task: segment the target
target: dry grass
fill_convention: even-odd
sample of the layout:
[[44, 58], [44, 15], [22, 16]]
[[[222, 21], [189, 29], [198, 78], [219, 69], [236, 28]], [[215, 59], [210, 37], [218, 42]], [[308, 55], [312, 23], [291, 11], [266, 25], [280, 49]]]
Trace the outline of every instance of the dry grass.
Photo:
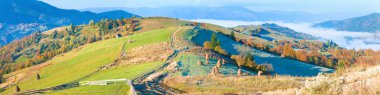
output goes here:
[[164, 72], [162, 71], [158, 72], [152, 74], [142, 81], [147, 82], [153, 82], [154, 81], [164, 74]]
[[176, 62], [172, 62], [166, 67], [166, 71], [167, 70], [171, 72], [175, 72], [179, 70], [180, 69], [179, 66], [178, 62], [174, 61]]
[[4, 75], [4, 78], [6, 78], [5, 83], [4, 81], [1, 85], [0, 83], [0, 88], [4, 88], [8, 86], [14, 85], [26, 78], [34, 78], [36, 74], [37, 74], [39, 70], [49, 65], [51, 63], [46, 62], [44, 63], [30, 67], [14, 72], [10, 73], [11, 74]]
[[151, 62], [164, 61], [168, 56], [174, 52], [169, 46], [170, 43], [166, 42], [161, 42], [163, 43], [159, 43], [151, 44], [147, 45], [134, 48], [133, 48], [126, 53], [126, 58], [122, 61], [120, 65], [125, 65], [136, 64], [147, 63]]
[[339, 95], [343, 94], [344, 95], [376, 95], [380, 94], [380, 66], [369, 66], [371, 67], [363, 66], [355, 66], [357, 67], [353, 67], [346, 69], [342, 69], [331, 75], [320, 75], [305, 83], [303, 90], [315, 94]]
[[185, 23], [189, 23], [191, 22], [182, 20], [178, 19], [178, 20], [172, 18], [162, 17], [149, 17], [142, 19], [138, 19], [136, 20], [140, 20], [140, 24], [138, 28], [142, 28], [136, 32], [141, 32], [153, 30], [165, 28], [175, 26], [177, 26], [177, 22], [179, 26], [180, 24]]
[[261, 77], [253, 76], [235, 77], [237, 76], [219, 77], [198, 76], [192, 77], [181, 77], [179, 76], [173, 77], [170, 76], [166, 78], [165, 79], [163, 83], [174, 88], [188, 92], [190, 94], [233, 94], [231, 93], [240, 94], [247, 94], [260, 93], [270, 91], [284, 90], [291, 89], [299, 87], [303, 85], [302, 82], [304, 78], [295, 77], [281, 76], [275, 77], [263, 76]]

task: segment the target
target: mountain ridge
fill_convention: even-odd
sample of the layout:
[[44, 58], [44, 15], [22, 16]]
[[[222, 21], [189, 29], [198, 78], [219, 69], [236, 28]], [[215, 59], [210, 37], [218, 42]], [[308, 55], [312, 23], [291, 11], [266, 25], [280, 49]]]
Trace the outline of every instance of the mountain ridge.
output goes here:
[[[173, 18], [194, 19], [206, 19], [227, 20], [251, 21], [272, 21], [295, 22], [307, 22], [324, 21], [333, 19], [350, 18], [358, 15], [359, 14], [347, 13], [311, 13], [299, 11], [283, 11], [279, 10], [259, 11], [253, 10], [249, 8], [238, 6], [226, 6], [204, 7], [190, 7], [192, 6], [184, 7], [180, 7], [172, 6], [170, 7], [157, 7], [153, 8], [145, 7], [134, 8], [122, 7], [101, 7], [78, 9], [81, 11], [90, 11], [96, 13], [104, 12], [108, 11], [117, 10], [122, 10], [130, 12], [134, 14], [137, 14], [144, 17], [161, 16], [169, 17]], [[185, 15], [178, 15], [178, 13], [187, 14]], [[209, 14], [220, 14], [216, 16]], [[228, 10], [227, 12], [224, 11]]]
[[363, 16], [347, 19], [341, 20], [331, 20], [319, 23], [313, 25], [313, 27], [328, 28], [334, 29], [342, 31], [347, 31], [364, 32], [376, 32], [380, 30], [380, 13], [374, 13]]

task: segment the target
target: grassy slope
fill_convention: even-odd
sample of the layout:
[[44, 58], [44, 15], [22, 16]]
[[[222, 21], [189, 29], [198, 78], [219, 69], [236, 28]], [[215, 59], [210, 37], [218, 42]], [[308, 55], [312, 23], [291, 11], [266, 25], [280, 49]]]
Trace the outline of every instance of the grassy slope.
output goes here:
[[[127, 39], [123, 38], [124, 39], [115, 39], [98, 42], [91, 44], [86, 45], [82, 48], [78, 50], [74, 50], [62, 56], [58, 56], [52, 60], [48, 62], [53, 64], [41, 70], [40, 73], [42, 79], [38, 80], [33, 77], [25, 81], [18, 84], [22, 91], [44, 88], [48, 87], [55, 86], [73, 81], [81, 78], [91, 73], [101, 66], [111, 63], [118, 55], [124, 42]], [[12, 86], [12, 88], [6, 91], [5, 93], [14, 91]]]
[[[170, 41], [170, 36], [172, 32], [177, 28], [173, 27], [169, 28], [137, 33], [134, 35], [117, 39], [112, 39], [91, 44], [85, 45], [81, 49], [72, 51], [62, 56], [58, 56], [54, 58], [48, 63], [54, 63], [54, 64], [43, 69], [40, 72], [42, 79], [36, 80], [32, 77], [21, 83], [19, 85], [22, 91], [37, 89], [54, 86], [61, 84], [67, 83], [81, 78], [89, 74], [94, 71], [99, 67], [110, 63], [119, 55], [121, 48], [124, 42], [131, 39], [137, 42], [130, 43], [125, 46], [126, 50], [128, 50], [132, 48], [154, 43]], [[114, 78], [134, 78], [143, 72], [146, 72], [156, 67], [163, 62], [154, 62], [150, 63], [130, 66], [128, 67], [109, 70], [103, 72], [96, 73], [92, 76], [86, 79], [87, 80], [107, 79]], [[14, 87], [12, 87], [3, 93], [13, 93]], [[122, 72], [119, 72], [125, 70], [130, 74], [129, 75]], [[139, 73], [130, 73], [131, 72], [141, 72]]]
[[[185, 76], [207, 76], [211, 71], [214, 66], [216, 66], [217, 60], [215, 59], [210, 59], [210, 63], [208, 64], [199, 65], [197, 64], [198, 60], [202, 60], [200, 61], [205, 62], [205, 60], [204, 56], [200, 56], [189, 54], [181, 54], [174, 59], [179, 62], [181, 71], [176, 72], [176, 75]], [[225, 63], [227, 64], [222, 65], [220, 69], [219, 68], [219, 73], [227, 76], [232, 75], [232, 76], [237, 75], [238, 67], [229, 63]], [[243, 74], [244, 73], [254, 74], [254, 72], [243, 70]]]
[[[129, 65], [125, 67], [121, 67], [102, 71], [96, 73], [82, 80], [85, 81], [101, 80], [110, 79], [114, 79], [125, 78], [132, 79], [138, 77], [138, 76], [147, 72], [161, 65], [162, 65], [163, 62], [154, 62], [150, 63], [139, 64], [133, 65]], [[136, 42], [126, 44], [125, 48], [128, 52], [131, 48], [162, 42], [166, 42], [170, 41], [170, 37], [172, 32], [176, 30], [173, 26], [169, 28], [161, 29], [144, 32], [137, 33], [133, 35], [131, 35], [122, 39], [135, 40]], [[127, 85], [121, 86], [117, 86], [121, 84], [117, 84], [116, 86], [110, 85], [111, 86], [87, 86], [70, 89], [65, 90], [61, 91], [57, 91], [52, 93], [47, 93], [50, 94], [93, 94], [97, 95], [98, 94], [102, 95], [102, 93], [105, 94], [125, 94], [126, 90], [119, 91], [118, 89], [127, 89], [124, 87], [130, 87]], [[99, 94], [95, 92], [100, 91]], [[80, 92], [78, 93], [75, 92]]]
[[174, 26], [186, 24], [190, 24], [191, 22], [178, 19], [178, 20], [176, 19], [164, 17], [146, 17], [148, 18], [140, 19], [140, 27], [137, 27], [137, 31], [140, 32], [155, 30], [159, 29], [166, 28]]
[[58, 91], [50, 93], [45, 93], [48, 95], [85, 95], [83, 94], [90, 95], [126, 95], [130, 92], [129, 91], [130, 88], [128, 84], [110, 84], [112, 85], [100, 86], [83, 86], [69, 89], [61, 90], [63, 91]]
[[171, 33], [176, 30], [176, 27], [171, 27], [167, 28], [161, 29], [149, 31], [147, 32], [143, 32], [129, 36], [128, 35], [128, 39], [133, 40], [135, 40], [135, 42], [127, 44], [125, 48], [128, 50], [128, 49], [132, 48], [149, 44], [161, 42], [169, 42], [170, 40]]
[[[301, 76], [314, 76], [318, 74], [320, 72], [333, 72], [333, 70], [324, 67], [313, 65], [290, 59], [282, 58], [279, 56], [265, 52], [251, 48], [252, 47], [246, 47], [241, 44], [236, 42], [231, 39], [224, 36], [225, 35], [217, 34], [217, 38], [221, 41], [221, 47], [226, 50], [229, 54], [234, 55], [247, 52], [248, 53], [252, 53], [257, 64], [264, 64], [268, 63], [273, 65], [274, 70], [274, 74], [275, 73], [282, 75]], [[202, 31], [198, 31], [198, 34], [194, 37], [193, 37], [192, 41], [201, 46], [203, 46], [204, 41], [210, 41], [211, 37], [213, 31], [203, 30]]]
[[120, 79], [122, 78], [133, 79], [137, 77], [142, 74], [146, 74], [145, 73], [150, 71], [155, 68], [158, 67], [164, 63], [162, 62], [151, 62], [153, 63], [149, 63], [139, 64], [129, 65], [125, 67], [117, 68], [101, 71], [89, 77], [84, 79], [84, 81], [104, 80], [107, 79]]

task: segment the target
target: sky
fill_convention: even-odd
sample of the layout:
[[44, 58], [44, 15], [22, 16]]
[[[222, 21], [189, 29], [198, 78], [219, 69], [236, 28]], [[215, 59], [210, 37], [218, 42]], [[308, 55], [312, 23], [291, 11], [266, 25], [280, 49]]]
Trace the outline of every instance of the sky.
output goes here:
[[269, 11], [273, 10], [290, 11], [299, 11], [313, 13], [327, 13], [331, 12], [340, 13], [371, 13], [375, 12], [380, 13], [380, 0], [40, 0], [50, 4], [57, 7], [67, 9], [79, 9], [101, 7], [125, 7], [129, 8], [148, 7], [160, 7], [183, 6], [190, 6], [194, 7], [199, 6], [205, 7], [222, 6], [243, 6], [255, 11]]

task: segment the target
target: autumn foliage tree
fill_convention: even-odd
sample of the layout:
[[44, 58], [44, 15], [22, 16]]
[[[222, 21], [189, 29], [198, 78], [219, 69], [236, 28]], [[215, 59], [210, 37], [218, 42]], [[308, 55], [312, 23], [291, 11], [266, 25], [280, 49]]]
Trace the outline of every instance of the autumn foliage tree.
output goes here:
[[296, 58], [296, 54], [291, 45], [287, 44], [285, 44], [283, 48], [283, 53], [282, 54], [286, 57], [292, 58]]
[[253, 58], [253, 55], [248, 53], [247, 54], [241, 55], [233, 55], [232, 54], [231, 59], [234, 59], [240, 68], [241, 67], [246, 67], [251, 69], [255, 69], [256, 64]]

